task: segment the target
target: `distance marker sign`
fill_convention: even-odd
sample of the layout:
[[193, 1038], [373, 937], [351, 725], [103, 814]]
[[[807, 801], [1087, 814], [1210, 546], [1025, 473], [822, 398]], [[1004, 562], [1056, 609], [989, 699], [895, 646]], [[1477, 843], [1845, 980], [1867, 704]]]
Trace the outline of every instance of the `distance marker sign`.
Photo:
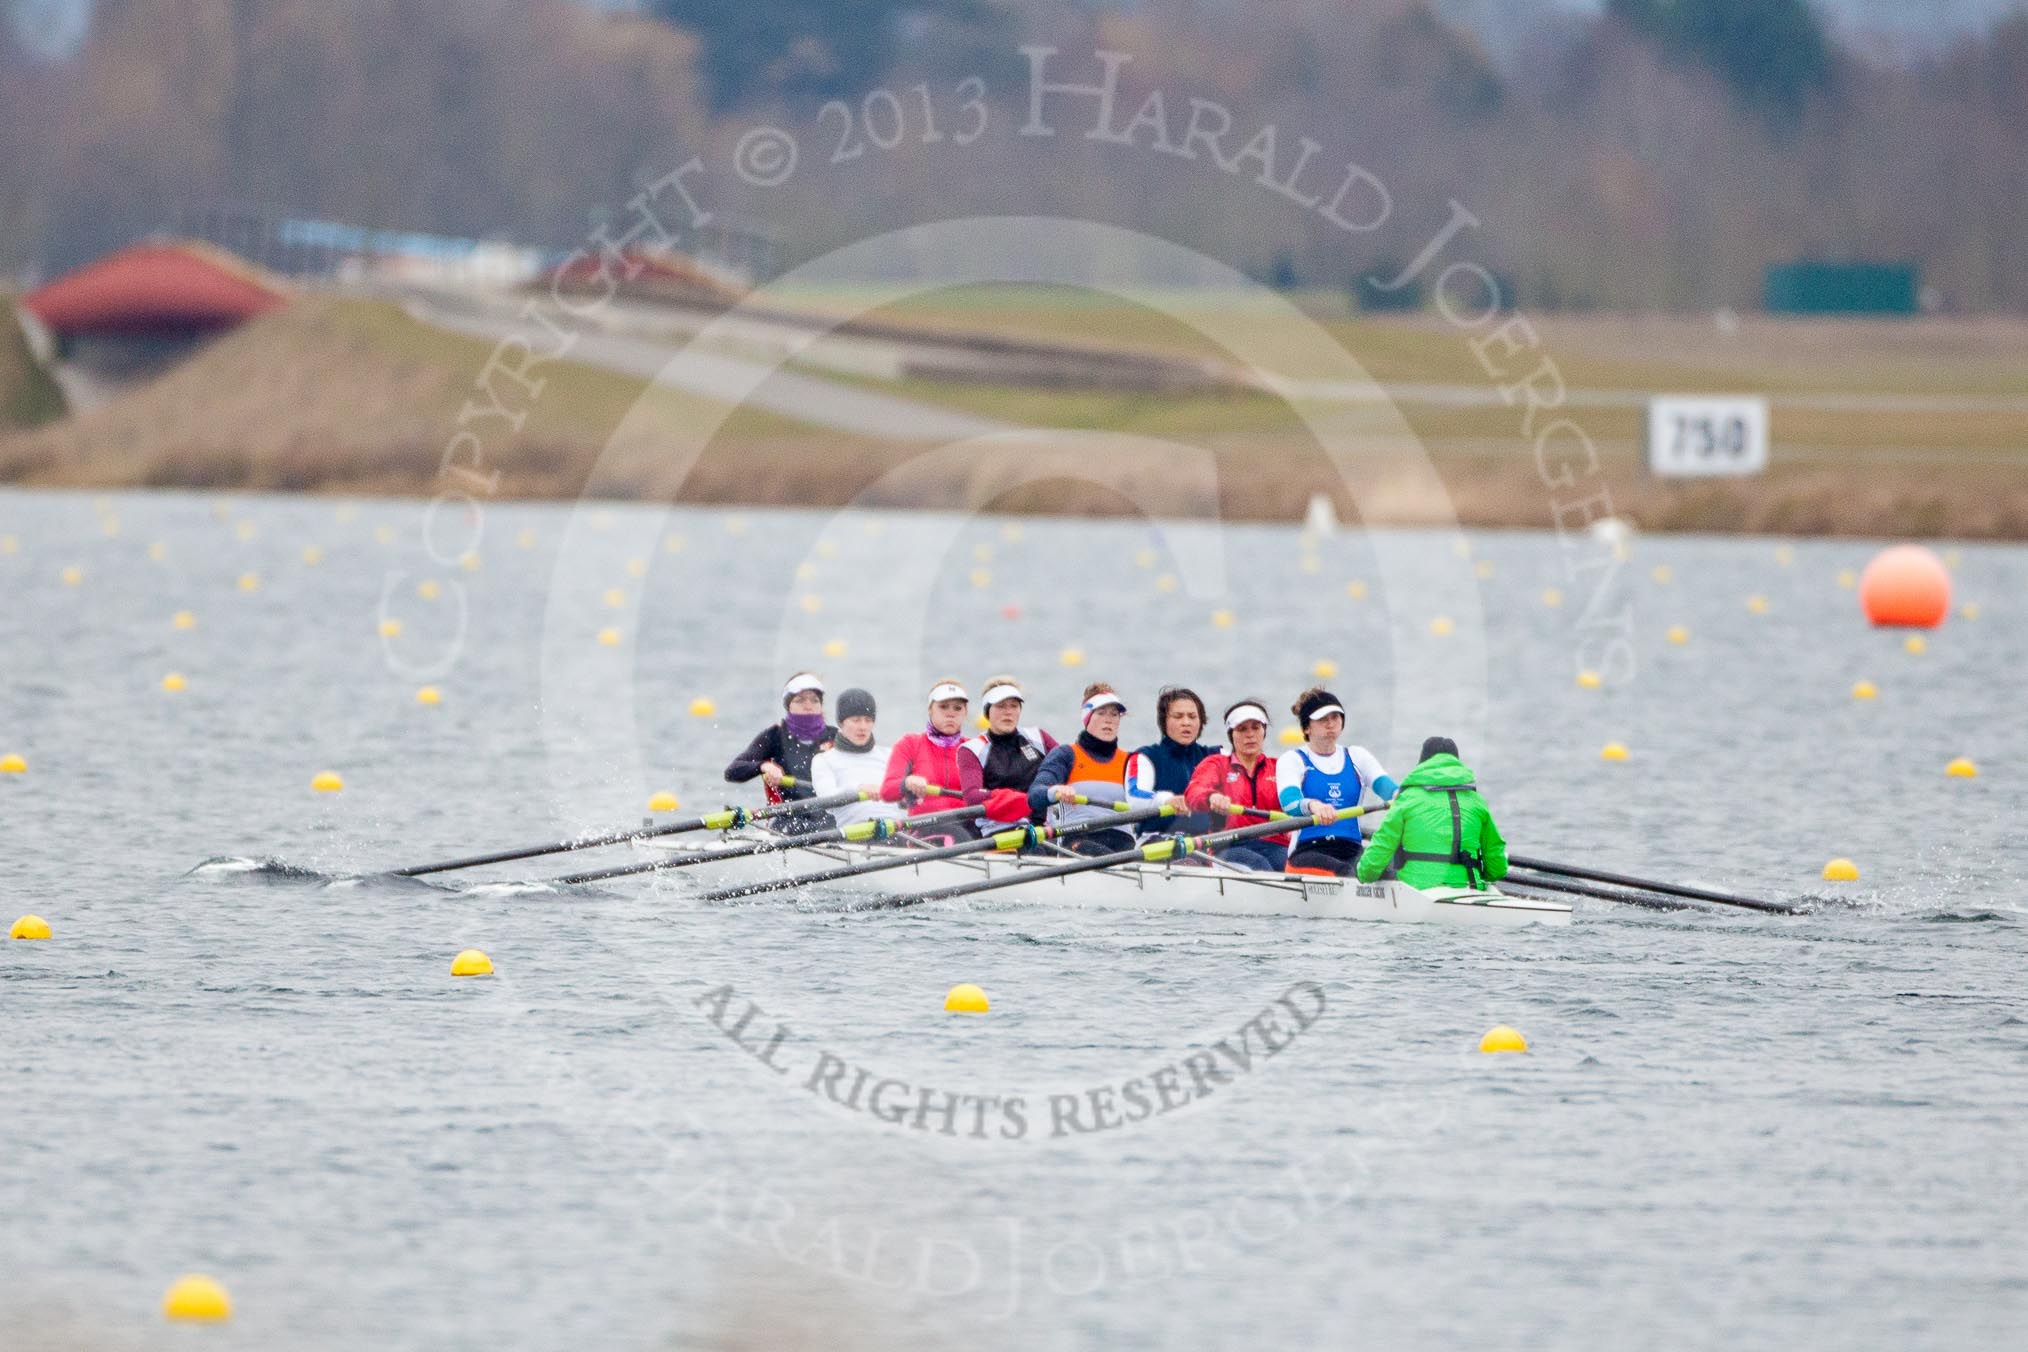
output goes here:
[[1767, 467], [1769, 444], [1769, 413], [1767, 399], [1753, 396], [1656, 396], [1649, 401], [1646, 425], [1647, 466], [1659, 478], [1757, 475]]

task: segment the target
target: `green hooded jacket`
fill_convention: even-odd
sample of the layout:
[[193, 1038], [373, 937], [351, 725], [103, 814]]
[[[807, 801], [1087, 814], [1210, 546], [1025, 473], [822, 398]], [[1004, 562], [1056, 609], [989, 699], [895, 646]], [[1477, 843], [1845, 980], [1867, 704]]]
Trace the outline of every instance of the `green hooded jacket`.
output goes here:
[[[1483, 864], [1479, 882], [1498, 880], [1506, 874], [1508, 866], [1505, 842], [1485, 801], [1474, 787], [1454, 792], [1438, 791], [1445, 786], [1471, 786], [1472, 772], [1452, 755], [1440, 753], [1422, 762], [1406, 777], [1375, 835], [1367, 842], [1358, 862], [1358, 879], [1363, 882], [1377, 882], [1393, 863], [1398, 850], [1450, 857], [1456, 844]], [[1462, 864], [1412, 858], [1401, 864], [1398, 878], [1413, 887], [1467, 887], [1478, 885]], [[1454, 824], [1453, 799], [1458, 810]]]

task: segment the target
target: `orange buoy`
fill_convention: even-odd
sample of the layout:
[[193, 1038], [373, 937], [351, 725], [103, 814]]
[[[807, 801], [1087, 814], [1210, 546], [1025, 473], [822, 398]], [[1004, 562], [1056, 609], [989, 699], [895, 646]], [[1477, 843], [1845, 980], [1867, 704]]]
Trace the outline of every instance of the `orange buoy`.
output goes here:
[[1919, 545], [1898, 545], [1882, 551], [1866, 567], [1859, 581], [1859, 598], [1863, 612], [1873, 626], [1934, 628], [1944, 620], [1950, 608], [1951, 585], [1948, 571], [1935, 553]]

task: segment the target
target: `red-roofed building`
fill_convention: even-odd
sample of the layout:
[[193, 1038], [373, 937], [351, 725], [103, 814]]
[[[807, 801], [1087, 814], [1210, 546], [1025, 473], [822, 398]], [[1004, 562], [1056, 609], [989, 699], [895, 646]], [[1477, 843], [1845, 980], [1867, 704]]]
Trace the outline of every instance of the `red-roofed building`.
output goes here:
[[60, 341], [76, 338], [195, 338], [229, 328], [287, 302], [287, 293], [275, 278], [221, 250], [199, 243], [173, 241], [135, 245], [115, 252], [55, 280], [22, 298], [20, 306]]

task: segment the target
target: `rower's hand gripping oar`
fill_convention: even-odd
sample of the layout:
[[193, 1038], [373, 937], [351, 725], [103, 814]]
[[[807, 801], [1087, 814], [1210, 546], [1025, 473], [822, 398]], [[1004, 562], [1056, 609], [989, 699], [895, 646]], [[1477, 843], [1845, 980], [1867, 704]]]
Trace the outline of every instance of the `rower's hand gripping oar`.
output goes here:
[[[735, 807], [649, 828], [635, 827], [618, 829], [536, 846], [518, 848], [389, 871], [388, 876], [409, 877], [468, 868], [700, 830], [726, 831], [739, 829], [749, 823], [801, 812], [816, 811], [863, 801], [877, 796], [871, 791], [862, 789], [841, 792], [824, 798], [791, 799], [752, 810]], [[796, 780], [785, 775], [781, 783], [794, 787]]]
[[1700, 888], [1643, 879], [1610, 872], [1515, 855], [1509, 855], [1510, 865], [1542, 873], [1642, 889], [1663, 894], [1777, 914], [1795, 914], [1800, 909], [1793, 904], [1748, 897]]
[[838, 843], [870, 843], [884, 841], [910, 830], [979, 816], [978, 805], [970, 805], [904, 818], [883, 818], [850, 824], [845, 827], [794, 835], [785, 835], [741, 845], [579, 873], [549, 880], [554, 885], [574, 885], [748, 857]]
[[[977, 840], [960, 841], [946, 846], [900, 853], [857, 864], [721, 888], [703, 894], [704, 901], [725, 901], [787, 889], [823, 884], [891, 869], [914, 866], [920, 863], [991, 851], [1012, 852], [1097, 829], [1115, 829], [1153, 818], [1177, 816], [1182, 809], [1171, 803], [1131, 808], [1126, 801], [1097, 805], [1111, 807], [1121, 815], [1061, 825], [1025, 825], [1004, 830]], [[1075, 802], [1085, 804], [1090, 801], [1080, 796]]]
[[[968, 896], [1030, 882], [1059, 878], [1121, 864], [1166, 862], [1196, 853], [1290, 829], [1302, 829], [1318, 823], [1315, 817], [1298, 815], [1222, 831], [1191, 836], [1164, 836], [1132, 849], [1070, 861], [1060, 865], [1021, 871], [1005, 877], [935, 889], [919, 894], [882, 897], [854, 910], [899, 909], [928, 902]], [[1373, 808], [1351, 808], [1335, 813], [1338, 821], [1385, 809], [1384, 805]]]

